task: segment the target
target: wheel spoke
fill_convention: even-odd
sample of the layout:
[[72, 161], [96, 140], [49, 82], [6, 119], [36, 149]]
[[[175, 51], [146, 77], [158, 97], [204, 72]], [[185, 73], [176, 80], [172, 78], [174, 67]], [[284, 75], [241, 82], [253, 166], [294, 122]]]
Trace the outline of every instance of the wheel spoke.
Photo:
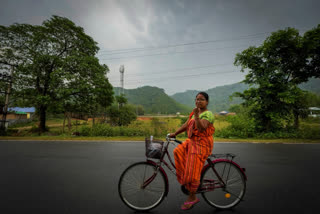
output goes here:
[[165, 190], [166, 184], [163, 173], [159, 171], [157, 174], [145, 188], [142, 188], [142, 184], [152, 176], [155, 171], [155, 166], [145, 162], [141, 162], [133, 165], [127, 168], [123, 173], [120, 179], [119, 184], [119, 190], [120, 196], [123, 202], [129, 207], [135, 210], [140, 211], [144, 211], [149, 210], [155, 207], [160, 204], [164, 197], [166, 189]]
[[[245, 183], [244, 178], [238, 167], [231, 163], [226, 161], [220, 161], [213, 164], [217, 172], [226, 185], [223, 189], [223, 183], [218, 179], [218, 176], [208, 167], [202, 176], [202, 181], [207, 180], [214, 180], [215, 188], [211, 191], [203, 192], [202, 194], [205, 199], [210, 205], [221, 209], [225, 209], [230, 208], [234, 206], [239, 203], [243, 196], [245, 191]], [[218, 185], [221, 185], [222, 188], [217, 188]], [[204, 181], [204, 186], [206, 183]]]

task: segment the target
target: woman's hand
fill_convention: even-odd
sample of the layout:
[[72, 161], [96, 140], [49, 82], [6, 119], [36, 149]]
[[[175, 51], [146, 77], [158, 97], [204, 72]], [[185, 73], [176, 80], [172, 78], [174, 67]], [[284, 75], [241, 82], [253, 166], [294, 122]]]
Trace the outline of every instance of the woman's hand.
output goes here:
[[176, 136], [176, 134], [174, 133], [170, 133], [169, 137], [171, 138], [175, 138]]
[[196, 118], [200, 117], [199, 116], [200, 109], [196, 107], [196, 108], [193, 109], [194, 117]]

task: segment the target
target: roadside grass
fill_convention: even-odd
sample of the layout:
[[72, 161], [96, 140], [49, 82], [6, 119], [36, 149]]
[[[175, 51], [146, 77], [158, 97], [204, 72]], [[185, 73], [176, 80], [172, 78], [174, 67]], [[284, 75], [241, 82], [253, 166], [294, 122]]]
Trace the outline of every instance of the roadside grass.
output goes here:
[[[77, 120], [73, 119], [72, 122], [72, 127], [70, 131], [68, 129], [66, 120], [65, 128], [65, 132], [63, 132], [63, 118], [50, 118], [46, 123], [50, 131], [40, 134], [32, 129], [37, 127], [38, 122], [33, 122], [33, 124], [25, 124], [25, 126], [14, 127], [9, 129], [9, 136], [0, 136], [0, 140], [46, 140], [51, 141], [62, 140], [70, 141], [74, 140], [79, 141], [144, 141], [145, 136], [77, 136], [82, 128], [85, 127], [92, 128], [92, 121]], [[150, 121], [136, 121], [127, 127], [132, 128], [137, 128], [144, 130], [148, 135], [152, 135], [156, 132], [155, 138], [164, 140], [166, 133], [172, 132], [177, 129], [180, 125], [176, 118], [163, 118]], [[240, 142], [263, 143], [320, 143], [320, 139], [303, 139], [287, 138], [277, 139], [233, 138], [223, 138], [215, 137], [215, 142]], [[300, 125], [306, 130], [320, 130], [320, 119], [312, 119], [310, 120], [303, 120]], [[231, 124], [223, 118], [216, 118], [215, 123], [215, 127], [216, 131], [222, 130]], [[183, 141], [185, 139], [185, 135], [181, 134], [178, 139]]]
[[230, 123], [224, 120], [215, 120], [214, 125], [216, 131], [221, 130], [229, 126], [230, 124]]
[[[16, 140], [39, 141], [121, 141], [144, 141], [146, 137], [140, 136], [133, 136], [129, 137], [127, 136], [105, 137], [94, 137], [72, 136], [62, 136], [64, 135], [56, 136], [43, 135], [41, 136], [26, 136], [22, 137], [6, 136], [0, 136], [0, 141], [3, 140]], [[250, 138], [246, 139], [231, 139], [219, 138], [215, 137], [214, 141], [216, 142], [227, 143], [235, 143], [233, 142], [241, 143], [287, 143], [291, 144], [310, 143], [320, 143], [320, 139], [254, 139]], [[186, 139], [182, 137], [181, 138], [177, 138], [178, 140], [183, 141]], [[157, 137], [160, 139], [165, 140], [165, 137]]]

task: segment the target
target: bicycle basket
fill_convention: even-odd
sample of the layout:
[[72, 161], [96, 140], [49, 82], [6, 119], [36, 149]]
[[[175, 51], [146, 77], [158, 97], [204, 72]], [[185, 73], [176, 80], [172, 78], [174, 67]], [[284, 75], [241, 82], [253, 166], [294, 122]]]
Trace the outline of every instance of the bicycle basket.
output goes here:
[[164, 143], [163, 141], [154, 139], [150, 140], [150, 138], [146, 138], [145, 140], [146, 150], [146, 156], [147, 158], [160, 159], [162, 155], [162, 151], [163, 143]]

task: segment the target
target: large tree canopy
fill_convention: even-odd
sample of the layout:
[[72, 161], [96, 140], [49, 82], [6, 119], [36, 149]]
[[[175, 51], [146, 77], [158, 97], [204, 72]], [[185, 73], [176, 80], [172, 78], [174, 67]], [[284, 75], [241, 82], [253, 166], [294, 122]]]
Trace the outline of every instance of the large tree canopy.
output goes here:
[[0, 61], [1, 69], [4, 70], [10, 65], [15, 67], [13, 88], [15, 92], [16, 99], [23, 98], [25, 105], [35, 105], [40, 117], [40, 130], [45, 131], [45, 125], [46, 113], [49, 105], [60, 105], [65, 106], [69, 103], [75, 104], [80, 107], [85, 107], [89, 108], [88, 104], [93, 102], [108, 107], [112, 102], [112, 87], [105, 76], [109, 68], [105, 65], [101, 65], [95, 55], [99, 49], [96, 42], [89, 36], [85, 34], [83, 28], [77, 26], [69, 19], [57, 16], [53, 16], [50, 20], [44, 21], [41, 26], [35, 26], [27, 24], [16, 24], [6, 27], [0, 25]]
[[320, 77], [319, 68], [320, 24], [318, 27], [307, 32], [301, 37], [296, 29], [290, 28], [272, 33], [264, 42], [260, 47], [250, 47], [242, 52], [237, 54], [235, 60], [235, 65], [240, 66], [242, 72], [247, 71], [248, 73], [243, 82], [252, 85], [250, 89], [246, 90], [242, 93], [236, 93], [245, 100], [245, 105], [250, 107], [251, 114], [255, 119], [257, 127], [260, 131], [270, 131], [289, 126], [293, 123], [298, 127], [298, 117], [305, 114], [304, 92], [296, 86], [312, 77]]

